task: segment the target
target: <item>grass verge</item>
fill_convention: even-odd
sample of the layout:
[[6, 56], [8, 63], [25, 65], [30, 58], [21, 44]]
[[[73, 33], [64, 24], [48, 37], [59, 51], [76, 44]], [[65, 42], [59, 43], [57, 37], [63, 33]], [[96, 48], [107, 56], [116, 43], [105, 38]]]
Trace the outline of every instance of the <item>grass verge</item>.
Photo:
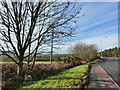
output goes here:
[[105, 61], [105, 59], [99, 59], [98, 61], [92, 62], [90, 63], [93, 64], [99, 64]]
[[16, 85], [16, 87], [20, 87], [18, 89], [22, 90], [20, 89], [33, 88], [80, 88], [82, 83], [82, 80], [85, 75], [85, 74], [88, 70], [89, 64], [84, 64], [86, 65], [81, 65], [70, 69], [64, 70], [66, 71], [61, 72], [56, 75], [50, 76], [45, 79], [38, 81], [24, 82], [20, 84]]

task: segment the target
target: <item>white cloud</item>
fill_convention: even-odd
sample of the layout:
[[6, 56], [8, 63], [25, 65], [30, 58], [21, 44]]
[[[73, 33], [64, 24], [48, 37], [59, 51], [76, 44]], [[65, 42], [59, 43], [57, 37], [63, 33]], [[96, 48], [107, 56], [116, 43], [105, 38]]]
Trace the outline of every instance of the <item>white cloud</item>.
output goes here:
[[95, 22], [91, 24], [85, 26], [79, 29], [81, 31], [83, 31], [96, 26], [97, 25], [103, 24], [104, 23], [109, 22], [115, 19], [112, 18], [112, 19], [107, 18], [109, 19], [98, 21], [99, 22]]
[[51, 2], [51, 1], [64, 2], [70, 1], [71, 2], [119, 2], [119, 0], [47, 0]]
[[101, 43], [102, 45], [102, 50], [109, 48], [114, 47], [118, 45], [118, 34], [110, 34], [112, 35], [107, 35], [107, 37], [104, 35], [101, 36], [88, 39], [82, 40], [80, 40], [89, 44], [92, 44], [93, 43], [97, 45], [100, 50], [101, 48]]
[[[100, 36], [104, 34], [105, 35], [109, 34], [112, 30], [113, 31], [116, 33], [118, 29], [118, 26], [109, 26], [111, 27], [101, 28], [97, 28], [97, 30], [93, 30], [89, 32], [88, 30], [88, 32], [80, 33], [79, 34], [76, 38], [80, 38], [78, 39], [82, 38], [81, 39], [84, 37], [88, 37], [86, 38], [91, 37]], [[106, 34], [106, 32], [107, 32], [107, 33]]]
[[[62, 48], [58, 50], [55, 51], [58, 53], [64, 54], [69, 52], [68, 51], [69, 46], [73, 45], [79, 42], [83, 42], [89, 44], [96, 44], [98, 48], [99, 51], [101, 51], [101, 48], [103, 50], [108, 49], [113, 47], [118, 46], [118, 34], [110, 34], [112, 35], [107, 35], [107, 37], [104, 35], [96, 37], [91, 38], [78, 41], [71, 43], [68, 45], [66, 45], [62, 46]], [[102, 43], [102, 47], [101, 46]]]
[[80, 18], [78, 25], [79, 25], [79, 29], [82, 30], [82, 31], [95, 26], [96, 25], [97, 25], [108, 22], [108, 23], [113, 20], [117, 19], [118, 12], [117, 8], [118, 10], [117, 6], [118, 7], [117, 3], [88, 3], [84, 5], [81, 11], [81, 13], [85, 13], [85, 16]]
[[[105, 1], [101, 3], [91, 3], [87, 2], [85, 3], [84, 1], [83, 6], [81, 12], [82, 14], [86, 14], [85, 15], [84, 17], [80, 17], [80, 19], [78, 23], [78, 30], [80, 30], [76, 33], [76, 37], [73, 42], [69, 45], [64, 45], [62, 49], [57, 50], [58, 53], [67, 53], [68, 49], [69, 46], [72, 45], [73, 45], [78, 42], [84, 42], [90, 44], [96, 44], [98, 46], [99, 52], [101, 49], [101, 42], [102, 44], [102, 50], [110, 48], [117, 46], [118, 46], [118, 36], [117, 32], [118, 28], [117, 24], [118, 8], [117, 9], [118, 5], [117, 3], [106, 3]], [[107, 36], [106, 38], [104, 37]], [[91, 0], [93, 1], [95, 0]]]

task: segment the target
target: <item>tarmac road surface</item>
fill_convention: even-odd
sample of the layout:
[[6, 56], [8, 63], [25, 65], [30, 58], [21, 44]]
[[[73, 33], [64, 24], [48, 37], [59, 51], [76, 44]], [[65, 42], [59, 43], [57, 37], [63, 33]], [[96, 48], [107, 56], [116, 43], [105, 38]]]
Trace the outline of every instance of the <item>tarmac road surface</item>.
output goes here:
[[109, 75], [117, 84], [120, 88], [120, 59], [116, 59], [104, 58], [107, 60], [105, 62], [101, 63], [101, 65], [104, 69]]

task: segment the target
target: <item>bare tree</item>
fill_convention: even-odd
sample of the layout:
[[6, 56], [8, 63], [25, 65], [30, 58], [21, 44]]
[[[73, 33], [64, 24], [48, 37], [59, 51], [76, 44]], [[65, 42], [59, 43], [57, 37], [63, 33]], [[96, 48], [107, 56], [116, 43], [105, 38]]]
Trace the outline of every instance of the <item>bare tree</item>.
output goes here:
[[[7, 56], [11, 59], [18, 65], [18, 69], [17, 74], [18, 76], [22, 76], [23, 66], [23, 62], [26, 58], [29, 66], [30, 61], [31, 62], [33, 62], [32, 67], [33, 67], [35, 63], [35, 59], [38, 52], [39, 51], [42, 49], [45, 44], [50, 42], [50, 33], [54, 28], [54, 38], [58, 38], [73, 35], [71, 34], [75, 31], [73, 29], [69, 27], [74, 19], [78, 17], [80, 9], [74, 9], [75, 7], [75, 3], [65, 2], [42, 2], [44, 1], [38, 2], [26, 2], [27, 0], [25, 1], [19, 2], [15, 2], [9, 1], [11, 2], [1, 1], [0, 21], [0, 50], [2, 53], [3, 54]], [[14, 54], [12, 55], [11, 55], [8, 53], [7, 52], [9, 51]]]
[[69, 47], [68, 51], [70, 51], [68, 52], [82, 58], [83, 59], [90, 59], [98, 56], [97, 50], [97, 46], [94, 44], [78, 43], [77, 43], [74, 45]]

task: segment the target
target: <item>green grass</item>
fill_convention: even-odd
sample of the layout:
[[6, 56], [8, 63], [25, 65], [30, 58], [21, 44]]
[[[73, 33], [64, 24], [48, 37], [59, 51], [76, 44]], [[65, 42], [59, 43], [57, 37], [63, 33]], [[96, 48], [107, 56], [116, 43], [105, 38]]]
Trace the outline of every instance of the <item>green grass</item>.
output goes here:
[[[42, 63], [46, 64], [50, 64], [50, 61], [36, 61], [35, 64], [42, 64]], [[0, 62], [0, 64], [4, 64], [11, 63], [15, 63], [13, 62]], [[54, 63], [58, 63], [55, 61], [51, 62]], [[25, 60], [23, 63], [27, 63]], [[61, 61], [60, 63], [62, 63]]]
[[[35, 64], [42, 64], [42, 63], [46, 64], [50, 64], [50, 61], [36, 61]], [[52, 61], [52, 63], [58, 63], [56, 61]], [[25, 61], [25, 63], [26, 63], [26, 62]]]
[[19, 89], [32, 88], [80, 88], [81, 79], [82, 79], [85, 74], [85, 73], [88, 69], [89, 64], [84, 64], [86, 65], [82, 65], [69, 69], [59, 73], [56, 75], [50, 76], [45, 79], [38, 81], [24, 82], [20, 84], [19, 84], [15, 87], [19, 87]]

